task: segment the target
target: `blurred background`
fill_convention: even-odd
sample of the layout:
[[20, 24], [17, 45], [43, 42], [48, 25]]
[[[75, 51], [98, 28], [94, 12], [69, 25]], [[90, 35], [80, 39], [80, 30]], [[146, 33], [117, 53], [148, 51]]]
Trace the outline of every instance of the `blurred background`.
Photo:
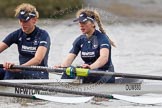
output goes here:
[[116, 19], [115, 20], [120, 22], [137, 21], [142, 21], [153, 22], [158, 21], [156, 22], [161, 22], [162, 18], [162, 0], [0, 0], [0, 9], [1, 11], [0, 18], [14, 18], [14, 11], [15, 7], [21, 3], [27, 2], [25, 3], [30, 3], [36, 6], [36, 7], [40, 13], [40, 18], [52, 18], [57, 19], [64, 18], [68, 18], [78, 10], [78, 9], [86, 7], [100, 9], [104, 10], [108, 14], [109, 12], [109, 16], [113, 17], [111, 20], [115, 17]]
[[36, 6], [37, 10], [39, 11], [41, 19], [42, 18], [56, 18], [63, 17], [65, 15], [70, 14], [74, 12], [80, 8], [81, 8], [81, 6], [83, 2], [82, 0], [67, 0], [69, 1], [65, 0], [0, 0], [1, 4], [0, 5], [1, 14], [0, 15], [1, 18], [13, 18], [14, 16], [14, 10], [16, 7], [18, 5], [22, 3], [29, 3], [35, 6]]

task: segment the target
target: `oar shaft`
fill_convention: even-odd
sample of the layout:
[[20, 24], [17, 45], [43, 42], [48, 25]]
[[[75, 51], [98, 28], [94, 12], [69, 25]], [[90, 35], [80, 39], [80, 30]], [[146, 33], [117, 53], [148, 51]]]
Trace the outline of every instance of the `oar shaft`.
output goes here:
[[[83, 76], [81, 77], [92, 76], [112, 76], [117, 77], [132, 78], [146, 79], [153, 80], [162, 80], [162, 76], [147, 75], [137, 74], [122, 73], [112, 72], [103, 71], [97, 70], [93, 70], [81, 68], [77, 68], [73, 69], [73, 67], [70, 67], [66, 69], [66, 74], [69, 75], [74, 75], [75, 72], [77, 76]], [[71, 71], [72, 70], [74, 71]]]
[[0, 92], [0, 96], [15, 97], [22, 98], [35, 99], [36, 99], [34, 96], [30, 95], [26, 95], [20, 94], [10, 93]]
[[50, 67], [36, 66], [24, 66], [18, 65], [14, 65], [10, 68], [15, 69], [28, 70], [37, 71], [41, 71], [54, 72], [61, 72], [61, 73], [65, 71], [67, 69], [65, 68], [56, 68]]
[[108, 98], [112, 99], [113, 97], [111, 95], [103, 94], [92, 92], [86, 92], [71, 90], [65, 89], [57, 88], [46, 86], [33, 85], [25, 84], [10, 83], [6, 82], [0, 82], [0, 85], [3, 86], [15, 87], [24, 88], [32, 89], [45, 91], [54, 92], [65, 93], [70, 94], [81, 95], [88, 96], [92, 96], [99, 97]]
[[[120, 73], [114, 72], [108, 72], [96, 70], [93, 70], [81, 68], [76, 68], [72, 67], [66, 68], [55, 68], [51, 67], [35, 66], [26, 66], [18, 65], [14, 65], [10, 68], [13, 69], [29, 70], [36, 71], [44, 71], [51, 72], [60, 73], [64, 72], [68, 75], [72, 75], [70, 74], [74, 75], [76, 74], [78, 76], [83, 76], [83, 77], [92, 75], [95, 76], [101, 75], [102, 76], [111, 76], [118, 77], [133, 78], [145, 79], [154, 80], [162, 80], [162, 76], [147, 75], [137, 74]], [[0, 68], [4, 67], [2, 66], [4, 65], [0, 64]]]
[[93, 75], [98, 76], [96, 75], [109, 76], [119, 77], [130, 78], [137, 78], [142, 79], [157, 80], [162, 80], [162, 76], [158, 76], [148, 75], [144, 75], [140, 74], [142, 75], [138, 74], [133, 74], [123, 73], [109, 72], [101, 71], [89, 70], [89, 75]]

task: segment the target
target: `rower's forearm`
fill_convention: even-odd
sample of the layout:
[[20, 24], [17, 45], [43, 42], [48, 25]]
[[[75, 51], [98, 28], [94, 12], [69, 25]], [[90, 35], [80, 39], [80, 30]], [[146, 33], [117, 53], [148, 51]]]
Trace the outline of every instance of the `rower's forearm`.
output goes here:
[[72, 64], [73, 60], [67, 59], [61, 64], [61, 67], [68, 67]]
[[107, 63], [108, 59], [105, 57], [99, 57], [94, 63], [90, 65], [90, 69], [97, 69], [103, 66]]
[[35, 65], [36, 66], [40, 64], [41, 64], [41, 62], [42, 60], [35, 58], [33, 58], [27, 62], [21, 65], [28, 66]]
[[75, 54], [69, 53], [65, 60], [64, 61], [61, 65], [61, 67], [69, 67], [72, 63], [74, 60], [76, 56]]

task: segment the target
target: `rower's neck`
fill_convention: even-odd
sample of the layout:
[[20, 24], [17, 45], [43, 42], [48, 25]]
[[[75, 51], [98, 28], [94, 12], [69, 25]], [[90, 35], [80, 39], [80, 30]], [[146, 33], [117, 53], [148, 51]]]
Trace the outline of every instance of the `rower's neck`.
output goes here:
[[89, 38], [93, 35], [93, 34], [95, 31], [95, 29], [90, 30], [86, 35], [88, 39]]

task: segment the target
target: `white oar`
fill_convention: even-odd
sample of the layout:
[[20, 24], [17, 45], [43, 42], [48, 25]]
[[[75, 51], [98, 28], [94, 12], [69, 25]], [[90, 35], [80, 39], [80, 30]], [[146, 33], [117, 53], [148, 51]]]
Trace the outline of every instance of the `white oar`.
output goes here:
[[[10, 93], [0, 92], [0, 96], [16, 97], [22, 98], [37, 99], [45, 100], [50, 101], [62, 103], [68, 103], [66, 104], [71, 103], [75, 104], [80, 103], [84, 103], [89, 101], [95, 96], [83, 97], [60, 97], [56, 96], [42, 95], [34, 94], [36, 95], [28, 95], [20, 94]], [[162, 97], [158, 97], [146, 96], [148, 97], [140, 96], [129, 96], [123, 95], [114, 94], [110, 95], [106, 95], [103, 97], [107, 98], [105, 97], [112, 99], [117, 99], [130, 102], [142, 104], [158, 104], [162, 103]]]
[[[145, 96], [128, 96], [124, 95], [112, 94], [112, 97], [115, 99], [117, 99], [129, 102], [141, 104], [158, 104], [162, 103], [162, 97], [157, 97], [147, 96], [143, 97]], [[57, 102], [62, 103], [72, 103], [70, 104], [84, 103], [90, 101], [93, 97], [94, 96], [86, 97], [61, 97], [57, 96], [41, 95], [36, 94], [32, 96], [36, 97], [34, 98], [45, 100]]]
[[62, 97], [56, 96], [42, 95], [37, 94], [33, 95], [35, 98], [45, 100], [57, 102], [62, 103], [68, 103], [72, 104], [83, 103], [90, 101], [93, 97], [94, 96], [86, 97]]
[[137, 103], [142, 104], [158, 104], [162, 103], [162, 97], [158, 97], [146, 96], [128, 96], [124, 95], [112, 94], [113, 98], [126, 101], [129, 102]]
[[82, 96], [78, 97], [80, 96], [76, 97], [72, 96], [74, 97], [62, 97], [56, 96], [42, 95], [37, 94], [33, 95], [29, 95], [19, 94], [12, 93], [0, 92], [0, 96], [14, 97], [23, 98], [34, 99], [38, 99], [50, 101], [62, 103], [73, 103], [71, 104], [84, 103], [89, 101], [95, 96], [84, 97]]

